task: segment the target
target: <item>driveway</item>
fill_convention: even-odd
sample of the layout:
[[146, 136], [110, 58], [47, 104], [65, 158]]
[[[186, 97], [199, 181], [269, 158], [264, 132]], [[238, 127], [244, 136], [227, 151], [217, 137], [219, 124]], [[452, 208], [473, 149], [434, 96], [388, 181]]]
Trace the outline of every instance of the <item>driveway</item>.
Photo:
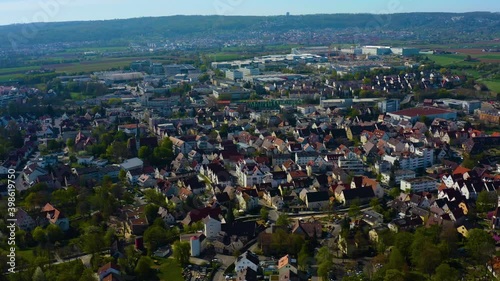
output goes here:
[[214, 257], [222, 264], [221, 266], [218, 270], [214, 276], [213, 281], [224, 281], [225, 279], [224, 272], [228, 267], [229, 266], [235, 262], [236, 258], [233, 256], [231, 256], [218, 254]]

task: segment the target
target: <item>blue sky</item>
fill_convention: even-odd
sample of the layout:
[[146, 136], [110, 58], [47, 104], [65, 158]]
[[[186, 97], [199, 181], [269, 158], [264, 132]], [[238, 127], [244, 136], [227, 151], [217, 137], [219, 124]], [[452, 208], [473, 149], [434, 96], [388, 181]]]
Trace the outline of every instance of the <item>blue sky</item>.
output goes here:
[[150, 16], [191, 15], [283, 15], [287, 12], [294, 14], [341, 13], [387, 13], [410, 12], [453, 12], [486, 11], [500, 12], [500, 0], [484, 0], [476, 1], [464, 0], [446, 1], [424, 0], [415, 1], [399, 0], [298, 0], [139, 0], [4, 0], [0, 0], [0, 10], [3, 14], [0, 18], [0, 25], [15, 23], [59, 21], [84, 20], [96, 20]]

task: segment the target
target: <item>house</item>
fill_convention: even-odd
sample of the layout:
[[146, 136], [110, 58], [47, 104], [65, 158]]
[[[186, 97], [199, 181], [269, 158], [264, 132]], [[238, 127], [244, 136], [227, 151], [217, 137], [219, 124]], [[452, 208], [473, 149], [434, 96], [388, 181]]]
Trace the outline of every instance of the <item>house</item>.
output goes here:
[[146, 174], [141, 174], [137, 180], [137, 184], [142, 187], [147, 188], [153, 187], [156, 183], [156, 179], [153, 178], [153, 176]]
[[49, 222], [49, 223], [57, 225], [62, 231], [66, 231], [69, 230], [69, 220], [57, 209], [49, 203], [48, 203], [42, 208], [41, 212], [44, 213], [45, 217]]
[[375, 197], [375, 193], [371, 187], [360, 187], [362, 188], [348, 189], [343, 189], [338, 197], [338, 201], [344, 205], [348, 205], [349, 204], [354, 200], [359, 200], [361, 204], [369, 202], [371, 199]]
[[424, 221], [418, 216], [414, 216], [408, 217], [409, 216], [402, 218], [398, 218], [392, 221], [388, 224], [388, 228], [392, 231], [397, 233], [403, 231], [409, 231], [413, 230], [419, 226], [423, 225]]
[[256, 184], [272, 182], [272, 175], [270, 172], [270, 168], [263, 164], [259, 164], [253, 160], [249, 159], [244, 160], [236, 164], [236, 175], [238, 179], [239, 184], [244, 187], [250, 187]]
[[379, 225], [383, 223], [383, 215], [375, 211], [371, 210], [367, 210], [362, 213], [362, 220], [372, 227], [378, 226]]
[[204, 234], [206, 238], [211, 239], [216, 238], [221, 230], [221, 221], [208, 215], [207, 217], [206, 217], [202, 220], [204, 225]]
[[492, 229], [500, 229], [500, 205], [495, 211], [493, 214], [492, 219]]
[[136, 207], [135, 207], [123, 210], [124, 215], [128, 225], [132, 234], [137, 235], [142, 235], [144, 232], [149, 226], [149, 224], [144, 212], [145, 205], [142, 206]]
[[377, 198], [382, 198], [384, 195], [384, 191], [383, 189], [377, 181], [368, 177], [364, 176], [355, 176], [352, 181], [351, 184], [351, 189], [359, 188], [364, 187], [369, 187], [373, 189], [374, 193]]
[[308, 192], [305, 196], [305, 201], [307, 208], [311, 209], [315, 209], [319, 210], [324, 209], [328, 207], [330, 203], [329, 199], [329, 195], [327, 191], [322, 191], [318, 192]]
[[400, 187], [401, 190], [405, 192], [410, 192], [414, 193], [423, 192], [429, 192], [436, 191], [437, 189], [437, 184], [436, 180], [430, 177], [418, 177], [420, 178], [405, 179], [401, 180]]
[[186, 155], [191, 151], [193, 150], [193, 146], [192, 146], [189, 144], [187, 142], [175, 137], [169, 137], [170, 141], [172, 141], [174, 154], [176, 155], [180, 153]]
[[158, 212], [159, 217], [166, 223], [164, 224], [170, 225], [175, 224], [176, 221], [174, 216], [173, 216], [171, 212], [167, 211], [169, 210], [165, 208], [160, 206]]
[[191, 210], [186, 216], [182, 222], [182, 224], [187, 225], [200, 221], [204, 218], [208, 216], [210, 216], [213, 218], [218, 218], [221, 213], [221, 211], [220, 207], [206, 207], [204, 208]]
[[238, 272], [247, 268], [251, 268], [252, 270], [257, 271], [259, 266], [259, 259], [257, 255], [250, 251], [246, 251], [246, 252], [242, 254], [236, 259], [235, 264], [235, 271]]
[[132, 158], [125, 160], [122, 164], [121, 162], [120, 167], [126, 171], [129, 171], [139, 169], [143, 169], [144, 164], [142, 160], [138, 158]]
[[318, 239], [322, 237], [322, 225], [319, 221], [313, 222], [302, 222], [298, 220], [297, 220], [292, 229], [292, 234], [298, 234], [304, 236], [304, 237], [309, 239], [318, 238]]
[[36, 227], [36, 223], [33, 219], [27, 212], [20, 208], [18, 208], [16, 214], [16, 225], [17, 225], [19, 229], [26, 231], [30, 231], [34, 229]]
[[278, 270], [281, 274], [282, 271], [283, 273], [290, 272], [290, 271], [296, 274], [297, 274], [298, 269], [297, 268], [297, 261], [296, 259], [292, 259], [290, 255], [286, 255], [278, 260]]
[[232, 177], [231, 175], [221, 163], [209, 163], [211, 164], [203, 165], [200, 169], [200, 173], [208, 178], [212, 183], [212, 184], [231, 185], [232, 183]]
[[236, 272], [236, 281], [256, 281], [258, 280], [257, 276], [257, 272], [252, 269], [253, 268], [248, 267], [244, 269]]
[[[99, 281], [103, 281], [109, 276], [119, 276], [121, 275], [120, 268], [121, 267], [112, 262], [111, 262], [109, 263], [108, 263], [98, 269], [97, 274], [99, 277]], [[108, 280], [112, 280], [114, 279], [110, 279]]]
[[[397, 185], [399, 185], [403, 179], [411, 179], [416, 177], [416, 174], [414, 170], [398, 170], [394, 171], [394, 180]], [[391, 174], [389, 170], [385, 172], [381, 173], [382, 178], [381, 181], [386, 184], [389, 184], [391, 178]]]
[[88, 137], [85, 135], [80, 131], [76, 136], [74, 140], [74, 147], [75, 151], [81, 151], [86, 149], [87, 147], [96, 143], [96, 141], [94, 138], [90, 137]]
[[239, 209], [245, 211], [250, 211], [258, 207], [259, 205], [259, 199], [258, 194], [256, 189], [240, 189], [235, 192], [236, 198], [237, 202], [238, 200]]

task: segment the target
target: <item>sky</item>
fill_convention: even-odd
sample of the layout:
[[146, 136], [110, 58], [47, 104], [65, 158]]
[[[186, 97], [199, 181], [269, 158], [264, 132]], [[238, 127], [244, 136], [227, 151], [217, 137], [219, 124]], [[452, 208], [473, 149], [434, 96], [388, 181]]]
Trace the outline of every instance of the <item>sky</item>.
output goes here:
[[293, 15], [327, 13], [377, 13], [381, 14], [407, 12], [458, 12], [485, 11], [500, 12], [500, 0], [482, 0], [478, 1], [464, 0], [447, 1], [425, 0], [414, 1], [400, 0], [295, 0], [139, 0], [4, 0], [0, 0], [0, 10], [3, 14], [0, 18], [0, 25], [18, 23], [66, 21], [83, 20], [98, 20], [152, 16], [187, 15], [283, 15], [288, 12]]

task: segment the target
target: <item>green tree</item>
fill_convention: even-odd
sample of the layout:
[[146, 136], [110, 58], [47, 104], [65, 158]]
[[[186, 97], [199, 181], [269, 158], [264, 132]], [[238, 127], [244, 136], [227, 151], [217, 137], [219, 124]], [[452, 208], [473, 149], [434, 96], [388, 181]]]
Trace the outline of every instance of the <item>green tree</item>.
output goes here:
[[312, 263], [311, 257], [312, 259], [312, 257], [308, 247], [307, 243], [303, 243], [300, 251], [298, 255], [298, 263], [299, 269], [305, 271]]
[[481, 229], [472, 229], [469, 233], [469, 235], [465, 244], [465, 248], [473, 260], [477, 265], [483, 265], [487, 263], [487, 262], [495, 252], [495, 243], [491, 235], [487, 232]]
[[63, 239], [64, 238], [64, 234], [60, 227], [57, 225], [53, 224], [49, 224], [47, 227], [46, 231], [49, 242], [54, 243]]
[[497, 195], [495, 192], [489, 192], [485, 190], [484, 190], [479, 193], [479, 194], [476, 201], [477, 211], [480, 212], [487, 212], [494, 209], [498, 206], [497, 205], [498, 200]]
[[157, 205], [153, 204], [147, 204], [144, 209], [144, 213], [149, 223], [152, 224], [154, 221], [158, 216], [158, 212], [159, 208]]
[[167, 237], [165, 234], [165, 229], [162, 228], [158, 226], [150, 226], [144, 233], [144, 241], [146, 244], [148, 251], [149, 254], [151, 254], [158, 249], [158, 248], [167, 244]]
[[149, 148], [150, 147], [145, 146], [141, 146], [138, 152], [138, 157], [142, 159], [147, 159], [148, 161], [151, 155], [151, 152]]
[[384, 281], [406, 281], [404, 273], [399, 270], [395, 269], [391, 269], [387, 270], [384, 277]]
[[35, 241], [41, 244], [45, 243], [47, 240], [47, 236], [46, 232], [42, 227], [38, 226], [33, 231], [32, 236]]
[[413, 235], [412, 233], [404, 232], [400, 232], [396, 234], [394, 246], [400, 251], [401, 255], [405, 258], [409, 258], [412, 244], [413, 242]]
[[190, 253], [190, 247], [189, 243], [186, 242], [176, 241], [173, 246], [173, 255], [176, 260], [183, 266], [187, 265], [189, 263]]
[[150, 258], [146, 256], [142, 256], [137, 263], [137, 264], [134, 271], [139, 280], [148, 280], [153, 276], [154, 272], [152, 268], [153, 264], [153, 262]]
[[439, 265], [436, 269], [435, 275], [433, 276], [432, 281], [455, 281], [460, 279], [460, 272], [456, 269], [445, 263]]
[[316, 260], [318, 265], [318, 271], [317, 269], [318, 276], [319, 276], [323, 278], [323, 280], [327, 280], [328, 275], [329, 273], [333, 268], [333, 255], [329, 248], [326, 246], [322, 246], [318, 251], [318, 252], [315, 257]]
[[260, 216], [262, 220], [267, 220], [269, 215], [269, 211], [266, 207], [262, 207], [260, 211]]
[[104, 236], [103, 230], [98, 227], [94, 226], [88, 226], [85, 230], [83, 235], [80, 236], [79, 241], [80, 239], [80, 244], [85, 252], [93, 254], [102, 251], [105, 245]]
[[125, 182], [126, 180], [127, 171], [123, 169], [121, 169], [119, 173], [118, 177], [121, 182]]
[[44, 281], [46, 280], [45, 275], [41, 268], [42, 267], [37, 267], [33, 275], [32, 280], [35, 281]]
[[406, 267], [406, 264], [404, 256], [403, 256], [398, 248], [394, 247], [391, 252], [388, 263], [386, 264], [386, 268], [389, 269], [393, 269], [400, 270]]
[[278, 217], [277, 221], [276, 222], [276, 226], [287, 226], [291, 223], [290, 222], [288, 215], [285, 213], [281, 213]]
[[356, 217], [360, 215], [361, 214], [361, 210], [360, 203], [359, 199], [354, 199], [350, 204], [348, 212], [348, 215], [351, 217]]
[[412, 254], [412, 259], [413, 263], [419, 271], [427, 273], [430, 276], [441, 262], [442, 260], [440, 251], [436, 245], [429, 241], [426, 243], [422, 243], [418, 248], [418, 250], [414, 250]]

